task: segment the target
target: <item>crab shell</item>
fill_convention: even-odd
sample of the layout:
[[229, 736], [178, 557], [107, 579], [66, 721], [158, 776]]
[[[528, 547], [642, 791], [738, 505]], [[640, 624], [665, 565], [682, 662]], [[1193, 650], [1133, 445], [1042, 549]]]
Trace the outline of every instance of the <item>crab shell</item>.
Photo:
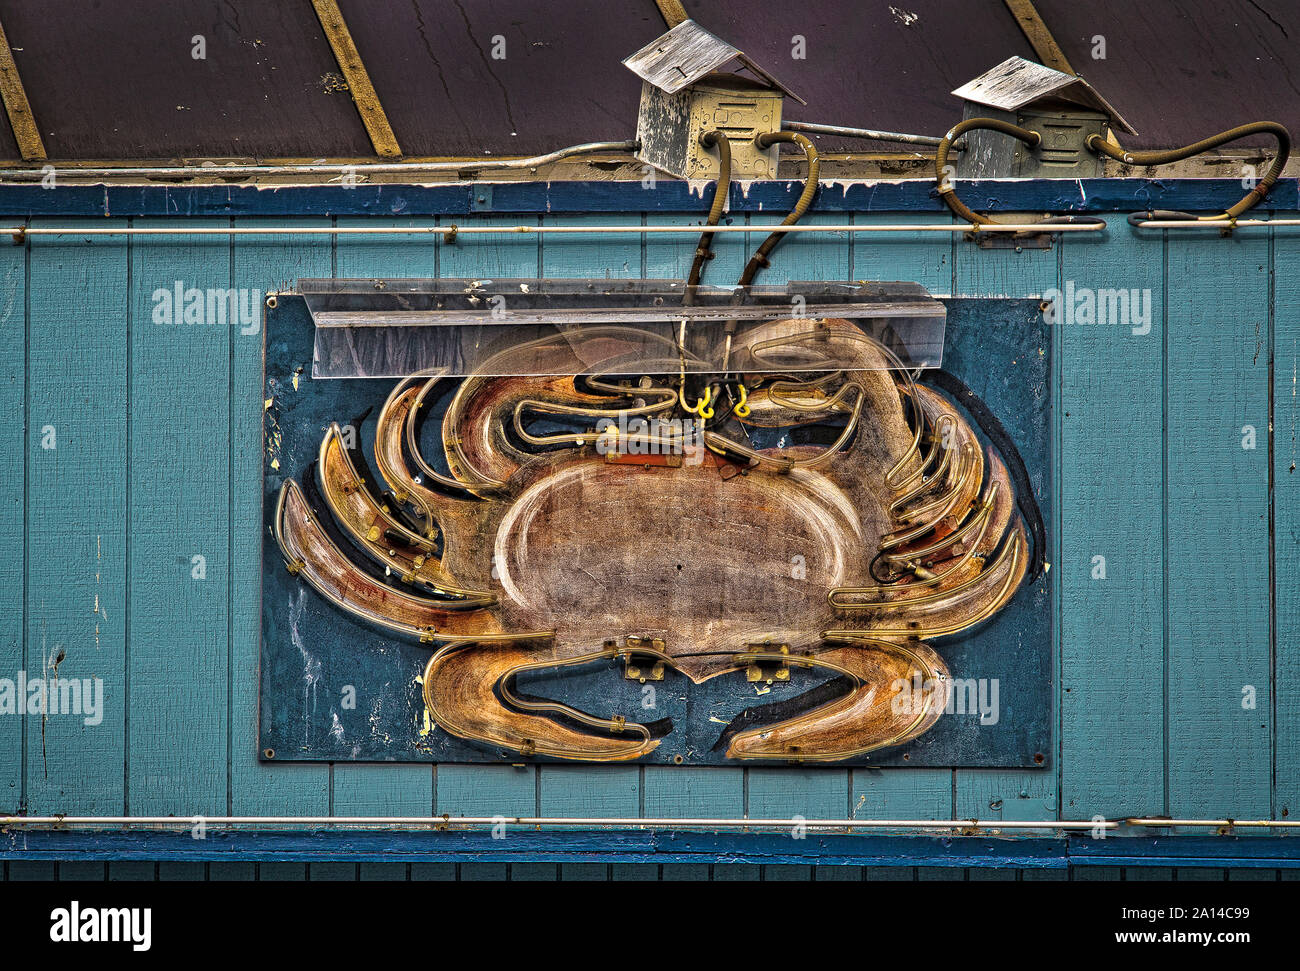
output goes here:
[[[448, 476], [420, 456], [416, 424], [437, 376], [402, 381], [380, 412], [375, 459], [396, 500], [427, 526], [423, 536], [382, 506], [369, 526], [363, 509], [349, 529], [375, 559], [401, 560], [401, 575], [449, 598], [427, 598], [396, 627], [441, 644], [424, 671], [425, 702], [438, 725], [461, 737], [534, 755], [600, 761], [638, 758], [659, 744], [640, 725], [513, 697], [508, 686], [518, 672], [620, 656], [667, 663], [696, 683], [772, 660], [835, 672], [853, 683], [849, 694], [793, 718], [731, 735], [728, 757], [835, 761], [915, 738], [937, 722], [946, 702], [948, 669], [926, 641], [979, 623], [1008, 601], [1027, 570], [1027, 545], [1007, 473], [944, 394], [901, 380], [885, 350], [848, 321], [799, 319], [765, 323], [739, 335], [733, 370], [766, 369], [773, 353], [842, 372], [838, 386], [811, 382], [754, 393], [746, 425], [783, 426], [848, 416], [846, 433], [836, 446], [749, 450], [711, 430], [694, 442], [622, 435], [608, 429], [539, 438], [529, 430], [535, 416], [683, 418], [677, 393], [661, 382], [577, 384], [574, 377], [468, 377], [458, 387], [442, 421]], [[574, 348], [562, 340], [543, 340], [499, 354], [484, 371], [508, 375], [513, 359], [533, 372], [573, 370]], [[645, 334], [609, 327], [590, 330], [585, 352], [607, 360], [645, 348]], [[354, 473], [337, 435], [325, 440], [320, 465], [324, 493], [354, 496], [346, 479]], [[355, 611], [381, 623], [393, 613], [392, 598], [381, 589]], [[358, 593], [338, 577], [325, 593], [346, 609]], [[917, 681], [927, 686], [924, 704], [899, 704]], [[430, 553], [435, 524], [443, 536], [440, 561]], [[299, 535], [290, 567], [309, 559]], [[885, 565], [888, 583], [873, 577], [872, 563]]]

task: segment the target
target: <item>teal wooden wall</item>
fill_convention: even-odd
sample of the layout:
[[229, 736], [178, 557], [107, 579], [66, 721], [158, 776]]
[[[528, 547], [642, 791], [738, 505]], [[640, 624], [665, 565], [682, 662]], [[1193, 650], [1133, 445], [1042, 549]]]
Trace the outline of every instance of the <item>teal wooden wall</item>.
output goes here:
[[[766, 816], [1022, 820], [1142, 815], [1284, 817], [1300, 802], [1300, 478], [1296, 473], [1300, 354], [1300, 233], [1284, 230], [1138, 237], [1117, 218], [1105, 239], [1069, 235], [1052, 251], [987, 250], [936, 234], [794, 237], [780, 247], [766, 278], [918, 280], [936, 294], [1029, 296], [1066, 285], [1151, 289], [1154, 319], [1148, 335], [1111, 325], [1059, 327], [1053, 362], [1059, 517], [1049, 536], [1057, 606], [1055, 748], [1048, 771], [900, 769], [261, 764], [256, 757], [255, 716], [259, 595], [261, 339], [228, 327], [158, 327], [151, 320], [153, 290], [184, 280], [184, 286], [288, 289], [298, 277], [463, 276], [684, 277], [696, 242], [692, 236], [517, 237], [465, 238], [451, 247], [412, 237], [43, 237], [0, 249], [0, 322], [5, 340], [0, 491], [0, 675], [41, 672], [62, 651], [61, 678], [103, 678], [108, 696], [103, 724], [90, 728], [74, 717], [0, 717], [0, 811], [36, 814], [156, 814]], [[707, 281], [731, 282], [761, 235], [721, 236]], [[556, 222], [655, 223], [675, 217], [634, 214], [555, 218]], [[858, 222], [937, 221], [934, 214], [871, 213]], [[238, 218], [238, 224], [328, 225], [330, 220]], [[226, 219], [136, 220], [138, 225], [227, 225]], [[191, 556], [206, 557], [206, 580], [191, 579]], [[1256, 448], [1242, 448], [1245, 425], [1257, 430]], [[1105, 557], [1106, 579], [1092, 579], [1096, 557]]]

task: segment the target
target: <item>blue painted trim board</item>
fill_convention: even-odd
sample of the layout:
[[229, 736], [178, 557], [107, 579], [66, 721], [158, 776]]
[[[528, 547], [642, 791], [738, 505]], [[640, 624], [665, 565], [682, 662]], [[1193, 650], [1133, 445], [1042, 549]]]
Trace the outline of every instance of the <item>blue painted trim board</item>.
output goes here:
[[[493, 213], [562, 214], [707, 211], [713, 189], [700, 190], [678, 180], [658, 180], [652, 188], [643, 188], [640, 181], [455, 183], [439, 185], [365, 184], [352, 187], [306, 186], [60, 185], [47, 189], [39, 185], [0, 185], [0, 214], [20, 217], [46, 215], [125, 217], [152, 216], [177, 217], [261, 215], [306, 215], [391, 217], [484, 214], [472, 203], [476, 189], [491, 186]], [[1239, 179], [1110, 179], [1068, 180], [961, 180], [960, 198], [975, 211], [1012, 212], [1127, 212], [1152, 209], [1220, 211], [1241, 199], [1243, 192]], [[948, 213], [929, 178], [895, 181], [829, 182], [820, 189], [814, 205], [817, 212], [915, 212]], [[728, 213], [783, 213], [791, 209], [803, 186], [795, 180], [771, 180], [731, 186]], [[1300, 207], [1296, 178], [1279, 179], [1266, 204], [1274, 210]]]
[[404, 832], [211, 832], [201, 841], [185, 833], [132, 832], [94, 833], [39, 831], [10, 833], [0, 844], [0, 860], [145, 861], [274, 861], [278, 863], [512, 863], [731, 864], [1056, 869], [1072, 867], [1156, 866], [1282, 869], [1300, 868], [1300, 841], [1255, 837], [1195, 837], [1124, 836], [1097, 840], [1084, 836], [1023, 838], [892, 835], [809, 835], [795, 840], [787, 834], [602, 831], [517, 831], [496, 839], [486, 831]]

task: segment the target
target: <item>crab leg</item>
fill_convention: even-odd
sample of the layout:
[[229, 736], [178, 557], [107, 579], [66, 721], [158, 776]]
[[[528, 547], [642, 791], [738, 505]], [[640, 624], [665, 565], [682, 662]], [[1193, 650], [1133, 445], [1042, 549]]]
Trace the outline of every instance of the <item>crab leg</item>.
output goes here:
[[335, 546], [315, 516], [297, 484], [290, 479], [285, 481], [278, 496], [273, 523], [273, 532], [289, 571], [305, 580], [328, 600], [348, 613], [393, 631], [417, 637], [423, 642], [453, 641], [471, 636], [482, 641], [527, 639], [550, 636], [550, 632], [511, 634], [501, 632], [492, 615], [487, 610], [446, 610], [443, 602], [413, 596], [391, 588], [362, 571]]
[[[638, 388], [617, 389], [613, 395], [595, 395], [577, 390], [572, 375], [587, 372], [583, 361], [644, 360], [644, 346], [649, 341], [672, 345], [662, 335], [608, 326], [584, 329], [581, 360], [566, 335], [553, 335], [507, 349], [484, 363], [475, 375], [465, 378], [453, 397], [443, 419], [443, 438], [448, 468], [472, 490], [502, 490], [513, 473], [532, 456], [513, 447], [504, 431], [520, 413], [521, 399], [527, 408], [552, 409], [554, 414], [587, 415], [593, 417], [617, 417], [620, 411], [607, 408], [620, 392], [632, 395], [644, 393]], [[669, 408], [673, 403], [665, 400], [638, 410], [648, 413]], [[596, 385], [603, 391], [614, 390], [612, 385]], [[582, 444], [586, 441], [570, 441], [565, 444]]]
[[[860, 456], [885, 465], [878, 469], [862, 469], [869, 475], [882, 478], [890, 488], [897, 488], [901, 479], [918, 467], [921, 424], [909, 429], [894, 373], [901, 373], [909, 390], [914, 386], [910, 373], [894, 353], [847, 320], [834, 318], [814, 320], [796, 318], [762, 324], [745, 332], [737, 345], [739, 362], [735, 370], [780, 371], [781, 363], [771, 358], [776, 350], [784, 351], [802, 368], [834, 371], [851, 369], [846, 383], [859, 387], [865, 409], [860, 406], [850, 420], [850, 428], [856, 427], [858, 442], [855, 449]], [[780, 382], [777, 402], [796, 411], [824, 410], [838, 404], [841, 393], [810, 407], [795, 405], [788, 390], [801, 387], [799, 382]], [[873, 417], [873, 422], [859, 425], [857, 418], [863, 409]], [[821, 380], [802, 383], [809, 388], [820, 388]], [[819, 457], [800, 464], [822, 464]], [[831, 457], [841, 443], [826, 452]]]
[[398, 384], [386, 400], [377, 417], [374, 455], [379, 473], [389, 485], [395, 501], [408, 503], [415, 508], [426, 526], [426, 532], [433, 537], [436, 521], [433, 504], [429, 500], [430, 491], [411, 474], [402, 453], [403, 431], [413, 404], [421, 391], [409, 378]]
[[[913, 385], [913, 396], [927, 414], [936, 416], [933, 424], [937, 447], [943, 450], [941, 465], [946, 473], [945, 483], [957, 474], [958, 458], [967, 459], [971, 463], [961, 480], [951, 490], [956, 497], [940, 519], [956, 511], [958, 520], [978, 495], [984, 478], [984, 449], [970, 426], [942, 395], [923, 385]], [[901, 508], [930, 490], [923, 488], [908, 495], [891, 507], [891, 512], [898, 510], [902, 522], [912, 522], [930, 512], [938, 503], [932, 502], [907, 510]], [[936, 471], [926, 485], [937, 487], [940, 469]]]
[[[489, 489], [475, 488], [458, 478], [441, 474], [425, 461], [418, 444], [418, 422], [421, 411], [426, 405], [426, 398], [444, 375], [440, 372], [427, 378], [412, 397], [408, 399], [405, 409], [400, 413], [404, 415], [404, 428], [406, 444], [417, 467], [426, 481], [435, 482], [445, 488], [462, 491], [474, 496], [490, 493]], [[389, 402], [395, 409], [398, 400], [404, 398], [406, 389], [420, 380], [424, 376], [417, 376], [400, 383], [390, 395]]]
[[[836, 587], [829, 592], [829, 600], [832, 607], [844, 610], [876, 610], [896, 605], [902, 608], [912, 604], [929, 603], [942, 598], [931, 595], [931, 591], [944, 592], [964, 583], [986, 571], [984, 564], [996, 550], [1013, 515], [1015, 506], [1006, 469], [996, 457], [990, 456], [990, 482], [983, 501], [971, 520], [972, 527], [977, 527], [977, 536], [960, 555], [946, 561], [947, 565], [939, 572], [932, 572], [917, 561], [908, 561], [900, 565], [913, 574], [912, 581], [857, 587]], [[875, 594], [879, 599], [865, 602], [854, 599]]]
[[959, 584], [959, 589], [946, 591], [939, 604], [913, 615], [921, 619], [910, 620], [907, 628], [898, 627], [899, 621], [894, 619], [871, 618], [865, 630], [826, 630], [823, 635], [828, 640], [854, 642], [861, 639], [904, 637], [928, 638], [949, 635], [973, 626], [992, 616], [1013, 596], [1026, 571], [1028, 562], [1027, 541], [1023, 526], [1017, 521], [1010, 534], [1003, 552], [991, 567], [979, 574], [977, 584]]
[[470, 605], [485, 605], [494, 601], [492, 593], [460, 587], [434, 554], [433, 541], [408, 529], [398, 521], [387, 507], [378, 504], [365, 486], [342, 443], [339, 426], [333, 423], [323, 439], [317, 464], [322, 495], [334, 518], [355, 543], [374, 560], [388, 569], [394, 570], [403, 582], [422, 585], [434, 592], [468, 599]]
[[[552, 649], [499, 644], [483, 645], [470, 638], [447, 645], [433, 654], [424, 671], [424, 698], [432, 720], [457, 737], [511, 749], [527, 756], [539, 755], [581, 761], [622, 761], [638, 758], [659, 745], [644, 725], [626, 721], [623, 717], [597, 718], [560, 703], [523, 701], [510, 690], [510, 682], [517, 674], [545, 667], [575, 666], [617, 656], [616, 648], [564, 657]], [[583, 732], [536, 712], [556, 714], [605, 731], [605, 735]]]
[[[728, 743], [727, 757], [739, 759], [780, 759], [794, 761], [836, 761], [857, 757], [885, 747], [902, 744], [929, 729], [944, 712], [949, 688], [949, 672], [938, 655], [917, 640], [902, 644], [872, 638], [858, 647], [832, 649], [807, 658], [790, 658], [790, 663], [831, 670], [852, 679], [855, 687], [846, 695], [795, 718], [737, 733]], [[914, 685], [921, 687], [920, 698], [915, 697]]]
[[[410, 431], [410, 419], [424, 390], [415, 383], [417, 379], [398, 383], [377, 418], [375, 445], [376, 464], [394, 490], [404, 492], [412, 504], [427, 511], [430, 518], [441, 530], [443, 538], [441, 568], [443, 577], [457, 585], [486, 586], [488, 581], [488, 566], [478, 561], [471, 555], [481, 536], [489, 504], [475, 497], [455, 496], [430, 489], [412, 475], [402, 449], [404, 433]], [[436, 477], [439, 484], [448, 477]]]

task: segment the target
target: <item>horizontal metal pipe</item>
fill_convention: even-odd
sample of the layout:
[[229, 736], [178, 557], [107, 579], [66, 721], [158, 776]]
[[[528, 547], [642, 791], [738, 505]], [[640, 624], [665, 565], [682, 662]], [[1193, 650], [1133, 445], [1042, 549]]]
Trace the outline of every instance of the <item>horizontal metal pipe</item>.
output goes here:
[[1112, 820], [991, 820], [969, 819], [938, 820], [844, 819], [780, 819], [692, 817], [607, 817], [441, 816], [423, 817], [401, 816], [48, 816], [0, 816], [0, 829], [160, 827], [191, 828], [199, 819], [208, 827], [270, 826], [366, 826], [425, 829], [449, 826], [495, 825], [584, 827], [597, 826], [676, 828], [689, 827], [767, 829], [785, 829], [799, 826], [812, 829], [917, 829], [943, 831], [957, 829], [1000, 830], [1090, 830], [1097, 828], [1112, 830], [1125, 826], [1151, 828], [1300, 828], [1300, 819], [1188, 819], [1141, 817]]
[[1125, 820], [1128, 825], [1159, 828], [1165, 827], [1236, 828], [1291, 828], [1300, 827], [1300, 820], [1230, 820], [1226, 819], [1214, 820], [1199, 819], [1195, 820], [1152, 818], [1134, 818]]
[[160, 816], [56, 816], [0, 816], [0, 828], [33, 829], [167, 827], [190, 829], [201, 820], [204, 826], [217, 828], [247, 826], [352, 826], [429, 829], [448, 826], [499, 825], [580, 827], [613, 826], [628, 828], [681, 828], [685, 827], [775, 829], [919, 829], [944, 831], [956, 829], [1006, 830], [1013, 829], [1083, 830], [1117, 828], [1120, 824], [1114, 821], [1072, 821], [906, 820], [691, 818], [549, 817], [486, 817], [452, 816], [417, 817], [261, 816], [192, 817]]
[[[367, 163], [314, 163], [263, 165], [257, 164], [103, 167], [54, 166], [56, 174], [61, 171], [71, 178], [94, 177], [147, 177], [166, 178], [189, 177], [225, 177], [235, 175], [342, 175], [376, 173], [430, 173], [485, 169], [521, 169], [535, 167], [578, 155], [606, 152], [633, 152], [639, 147], [639, 141], [632, 140], [582, 143], [541, 155], [519, 158], [488, 158], [427, 162], [400, 161]], [[0, 181], [39, 180], [45, 176], [51, 163], [42, 161], [42, 168], [0, 169]]]
[[1300, 226], [1300, 219], [1284, 218], [1282, 219], [1238, 219], [1234, 221], [1224, 220], [1143, 220], [1133, 224], [1138, 228], [1184, 229], [1238, 228], [1279, 226], [1288, 227]]
[[281, 825], [285, 827], [303, 827], [307, 825], [428, 829], [458, 825], [555, 825], [561, 827], [685, 828], [702, 827], [713, 829], [792, 829], [798, 827], [811, 829], [966, 829], [1115, 829], [1119, 823], [1084, 820], [1046, 820], [1038, 822], [967, 819], [940, 820], [926, 819], [734, 819], [620, 818], [616, 816], [258, 816], [44, 816], [43, 816], [0, 816], [0, 828], [29, 829], [169, 827], [189, 830], [201, 820], [206, 827], [243, 827], [247, 825]]
[[[168, 236], [205, 235], [228, 236], [253, 235], [400, 235], [447, 236], [517, 234], [534, 235], [675, 234], [699, 235], [700, 225], [615, 225], [571, 226], [549, 225], [485, 226], [453, 226], [319, 226], [277, 227], [250, 226], [156, 227], [88, 227], [82, 228], [41, 226], [0, 228], [0, 234], [10, 234], [17, 243], [30, 236]], [[951, 233], [1030, 232], [1034, 233], [1095, 232], [1108, 228], [1103, 220], [1093, 222], [1069, 224], [999, 224], [979, 226], [968, 223], [924, 225], [889, 224], [789, 225], [739, 225], [710, 227], [710, 233], [898, 233], [922, 232]]]
[[783, 121], [782, 130], [882, 141], [886, 141], [937, 147], [942, 142], [942, 137], [910, 134], [878, 130], [819, 124], [795, 121]]

